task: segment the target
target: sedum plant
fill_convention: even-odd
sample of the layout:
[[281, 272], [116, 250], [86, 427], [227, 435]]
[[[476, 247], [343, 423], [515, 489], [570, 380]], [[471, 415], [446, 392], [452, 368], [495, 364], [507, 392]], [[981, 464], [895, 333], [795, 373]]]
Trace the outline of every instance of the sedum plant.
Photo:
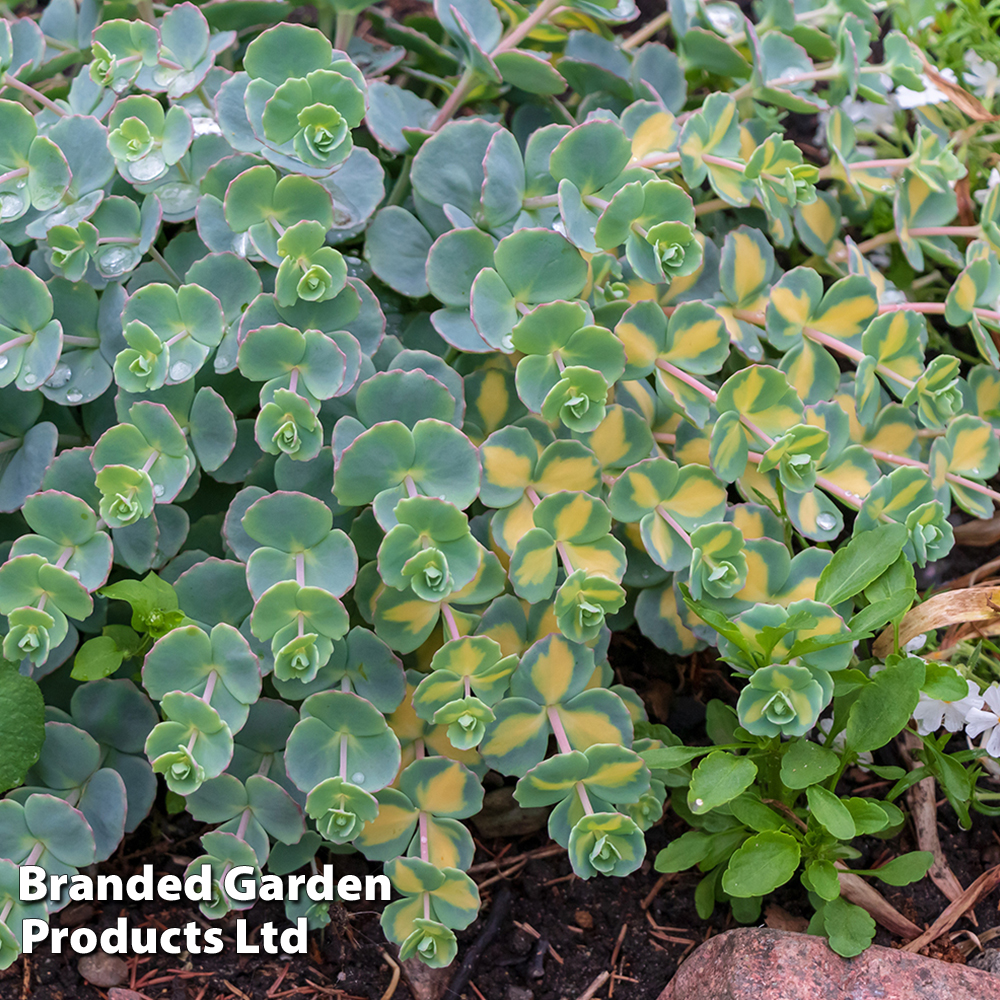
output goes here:
[[[930, 857], [908, 854], [875, 871], [851, 868], [857, 835], [890, 836], [904, 821], [896, 801], [914, 779], [934, 773], [965, 823], [983, 800], [975, 759], [990, 750], [992, 691], [971, 724], [985, 748], [949, 755], [927, 705], [978, 698], [961, 673], [898, 648], [893, 631], [917, 597], [914, 573], [952, 549], [951, 513], [992, 517], [1000, 414], [1000, 190], [962, 166], [981, 123], [927, 102], [908, 115], [896, 98], [925, 90], [922, 55], [875, 4], [836, 0], [821, 6], [762, 0], [749, 20], [730, 2], [669, 5], [671, 47], [624, 26], [638, 14], [633, 0], [542, 0], [533, 7], [458, 0], [409, 26], [364, 3], [322, 2], [299, 23], [279, 23], [286, 6], [182, 4], [121, 19], [94, 4], [55, 0], [37, 17], [0, 21], [0, 603], [4, 635], [0, 687], [0, 968], [16, 959], [26, 908], [14, 896], [13, 864], [37, 863], [63, 874], [105, 859], [150, 810], [162, 775], [169, 808], [214, 826], [201, 841], [217, 882], [206, 917], [241, 907], [220, 886], [233, 864], [290, 873], [332, 848], [383, 862], [398, 893], [381, 923], [402, 956], [447, 966], [479, 906], [467, 820], [481, 808], [486, 770], [510, 777], [522, 806], [551, 807], [549, 829], [581, 878], [634, 872], [666, 801], [691, 828], [657, 858], [662, 871], [699, 868], [698, 910], [728, 901], [739, 920], [755, 921], [763, 895], [798, 875], [817, 911], [812, 927], [845, 955], [865, 948], [875, 925], [848, 890], [862, 876], [900, 885], [923, 876]], [[736, 706], [709, 705], [708, 746], [683, 746], [613, 674], [610, 635], [633, 625], [671, 657], [713, 645], [739, 690]], [[900, 734], [920, 705], [922, 767], [910, 774], [863, 759]], [[838, 795], [844, 770], [861, 760], [895, 784], [882, 800]], [[899, 112], [878, 135], [848, 109], [862, 103]], [[820, 117], [820, 147], [801, 141], [791, 114]], [[975, 219], [956, 194], [960, 181], [984, 196]], [[877, 657], [869, 640], [887, 628], [889, 652]], [[353, 37], [360, 14], [373, 31]]]

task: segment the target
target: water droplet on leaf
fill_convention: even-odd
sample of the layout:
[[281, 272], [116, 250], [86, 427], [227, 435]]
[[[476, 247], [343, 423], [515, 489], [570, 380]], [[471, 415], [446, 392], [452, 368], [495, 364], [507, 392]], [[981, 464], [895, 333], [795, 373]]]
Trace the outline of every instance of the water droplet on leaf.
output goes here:
[[16, 194], [6, 192], [0, 195], [0, 219], [11, 219], [21, 214], [24, 204], [23, 199]]
[[365, 775], [361, 772], [355, 772], [351, 777], [351, 781], [356, 784], [362, 783], [365, 779]]
[[68, 365], [60, 362], [56, 367], [52, 374], [48, 379], [45, 384], [53, 388], [60, 388], [67, 384], [72, 377], [72, 371]]
[[77, 389], [73, 389], [66, 393], [66, 401], [72, 404], [79, 403], [83, 398], [83, 393]]
[[816, 521], [818, 527], [825, 531], [835, 528], [837, 522], [835, 516], [826, 512], [822, 512], [817, 516]]
[[171, 380], [178, 382], [185, 380], [191, 373], [193, 369], [189, 362], [181, 360], [173, 363], [170, 367], [169, 371]]

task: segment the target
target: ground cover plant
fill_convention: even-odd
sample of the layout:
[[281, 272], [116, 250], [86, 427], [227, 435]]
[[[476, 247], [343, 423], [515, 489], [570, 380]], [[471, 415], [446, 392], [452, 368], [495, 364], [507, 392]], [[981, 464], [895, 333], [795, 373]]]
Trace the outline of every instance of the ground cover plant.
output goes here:
[[[646, 831], [669, 805], [691, 828], [655, 859], [661, 872], [699, 868], [698, 912], [722, 905], [752, 923], [770, 891], [798, 878], [815, 911], [811, 929], [851, 956], [873, 939], [872, 884], [905, 885], [925, 875], [933, 855], [914, 851], [871, 871], [852, 867], [858, 836], [892, 837], [904, 824], [903, 793], [932, 774], [964, 825], [995, 812], [1000, 703], [989, 640], [948, 660], [920, 656], [924, 632], [952, 621], [919, 604], [915, 573], [951, 551], [955, 520], [992, 518], [1000, 450], [1000, 175], [990, 175], [991, 82], [977, 54], [981, 100], [936, 71], [880, 5], [854, 0], [755, 5], [680, 3], [632, 35], [633, 0], [442, 1], [403, 22], [361, 0], [326, 0], [314, 9], [242, 0], [167, 5], [54, 1], [39, 14], [0, 21], [0, 599], [4, 631], [0, 699], [0, 969], [19, 955], [22, 920], [46, 910], [17, 900], [17, 864], [63, 875], [108, 858], [149, 813], [162, 777], [168, 809], [213, 825], [193, 866], [209, 863], [217, 880], [206, 917], [242, 907], [220, 885], [235, 864], [283, 875], [343, 850], [383, 863], [400, 898], [385, 909], [381, 926], [402, 957], [447, 966], [480, 905], [467, 820], [481, 809], [486, 771], [510, 777], [521, 806], [551, 807], [548, 828], [580, 877], [627, 875], [643, 863]], [[739, 697], [708, 704], [706, 740], [690, 747], [655, 722], [606, 660], [611, 631], [634, 627], [672, 657], [714, 646]], [[890, 783], [877, 797], [837, 794], [844, 770], [859, 763]], [[909, 772], [877, 758], [915, 720], [920, 766]], [[287, 908], [320, 928], [330, 915], [307, 901]], [[979, 621], [995, 617], [988, 593], [979, 595]]]

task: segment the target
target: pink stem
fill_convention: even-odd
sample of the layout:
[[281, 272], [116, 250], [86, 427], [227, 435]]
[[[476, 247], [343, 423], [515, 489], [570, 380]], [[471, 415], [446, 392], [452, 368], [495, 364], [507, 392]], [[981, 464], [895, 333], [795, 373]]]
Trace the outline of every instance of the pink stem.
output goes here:
[[458, 627], [453, 611], [448, 604], [441, 604], [441, 612], [450, 632], [452, 641], [461, 638], [461, 633]]

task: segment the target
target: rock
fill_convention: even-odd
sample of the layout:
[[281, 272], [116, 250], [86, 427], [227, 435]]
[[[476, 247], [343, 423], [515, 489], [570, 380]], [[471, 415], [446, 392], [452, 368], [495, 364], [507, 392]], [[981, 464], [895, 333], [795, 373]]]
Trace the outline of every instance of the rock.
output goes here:
[[116, 986], [124, 981], [128, 975], [128, 969], [126, 963], [120, 958], [103, 953], [98, 951], [80, 958], [78, 965], [78, 970], [81, 976], [92, 985], [104, 989]]
[[454, 973], [454, 969], [448, 968], [431, 968], [415, 958], [411, 958], [401, 963], [402, 970], [415, 1000], [441, 1000]]
[[980, 1000], [1000, 996], [1000, 978], [982, 971], [884, 947], [872, 947], [855, 959], [845, 959], [835, 954], [821, 937], [764, 929], [737, 929], [718, 935], [700, 946], [684, 963], [657, 1000], [847, 1000]]
[[508, 949], [514, 954], [520, 956], [526, 956], [533, 950], [535, 939], [525, 931], [516, 926], [509, 936], [507, 943]]
[[108, 1000], [143, 1000], [142, 995], [130, 989], [120, 988], [111, 988], [108, 993]]
[[995, 975], [1000, 975], [1000, 948], [993, 947], [977, 952], [974, 956], [969, 959], [969, 965], [973, 967]]
[[506, 992], [505, 1000], [534, 1000], [534, 994], [531, 990], [515, 985], [509, 985]]
[[482, 809], [472, 820], [481, 836], [487, 839], [514, 838], [533, 833], [544, 828], [547, 822], [550, 809], [546, 807], [523, 808], [514, 800], [512, 787], [506, 786], [485, 793]]
[[594, 922], [592, 915], [588, 911], [581, 909], [575, 910], [574, 918], [578, 927], [585, 930], [589, 930], [593, 928]]
[[782, 907], [776, 904], [769, 904], [764, 911], [764, 923], [771, 929], [804, 933], [808, 927], [809, 921], [802, 917], [795, 917]]

